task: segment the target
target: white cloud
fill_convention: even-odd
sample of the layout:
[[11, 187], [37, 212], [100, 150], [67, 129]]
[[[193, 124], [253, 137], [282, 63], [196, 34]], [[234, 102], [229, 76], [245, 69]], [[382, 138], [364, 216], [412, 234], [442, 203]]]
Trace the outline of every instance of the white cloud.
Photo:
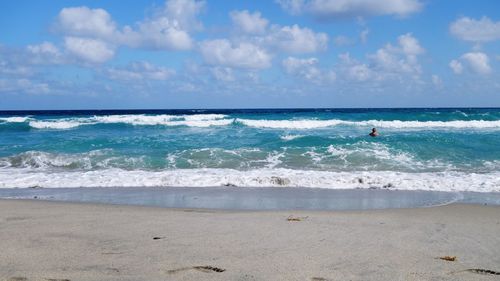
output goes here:
[[417, 39], [408, 33], [398, 37], [398, 46], [393, 46], [389, 43], [383, 48], [379, 49], [375, 54], [369, 55], [372, 61], [373, 67], [388, 72], [395, 74], [405, 73], [418, 74], [421, 72], [421, 67], [418, 61], [417, 56], [423, 53], [424, 49], [420, 45]]
[[349, 68], [348, 73], [349, 77], [353, 78], [355, 80], [361, 81], [365, 81], [371, 79], [373, 76], [372, 70], [365, 64], [360, 64], [356, 65], [353, 65], [353, 66]]
[[215, 79], [219, 81], [228, 82], [236, 81], [235, 80], [234, 74], [232, 68], [226, 67], [214, 67], [210, 69], [210, 71]]
[[320, 71], [314, 66], [318, 63], [318, 59], [316, 58], [300, 59], [292, 57], [287, 57], [289, 58], [284, 59], [282, 63], [282, 64], [284, 68], [287, 73], [292, 74], [300, 73], [304, 75], [306, 77], [311, 77], [317, 75]]
[[415, 37], [413, 37], [411, 33], [407, 33], [398, 37], [398, 42], [402, 49], [404, 53], [408, 56], [415, 56], [423, 53], [425, 51], [424, 50], [420, 45], [418, 41]]
[[105, 42], [95, 39], [84, 38], [76, 37], [66, 37], [64, 43], [65, 47], [68, 51], [79, 58], [92, 63], [102, 63], [110, 59], [114, 56], [114, 48]]
[[139, 32], [133, 31], [125, 32], [122, 37], [122, 42], [129, 46], [137, 48], [140, 47], [155, 49], [178, 50], [188, 50], [192, 48], [193, 42], [188, 32], [171, 25], [171, 24], [166, 18], [155, 18], [139, 23]]
[[22, 76], [24, 77], [33, 75], [34, 72], [32, 68], [27, 66], [17, 64], [1, 60], [0, 61], [0, 74], [7, 76]]
[[166, 0], [164, 9], [155, 16], [155, 18], [162, 18], [172, 22], [171, 25], [187, 31], [197, 30], [201, 30], [203, 26], [201, 22], [197, 20], [197, 16], [205, 9], [206, 1], [188, 0]]
[[368, 63], [364, 63], [352, 58], [349, 53], [339, 55], [339, 62], [338, 70], [347, 80], [362, 81], [373, 81], [396, 80], [401, 81], [411, 79], [408, 81], [419, 81], [422, 72], [420, 64], [417, 57], [425, 52], [424, 48], [419, 44], [418, 40], [409, 33], [398, 36], [398, 41], [397, 45], [387, 44], [382, 48], [379, 49], [374, 53], [367, 55]]
[[263, 40], [265, 44], [283, 51], [296, 54], [303, 53], [311, 53], [326, 50], [328, 41], [328, 36], [324, 33], [316, 33], [310, 29], [306, 28], [300, 28], [297, 24], [292, 26], [283, 26], [285, 27], [272, 26], [271, 31]]
[[56, 46], [49, 42], [43, 42], [43, 43], [36, 45], [28, 45], [27, 48], [32, 54], [47, 54], [56, 56], [60, 55], [60, 51], [59, 50]]
[[77, 7], [65, 8], [60, 11], [57, 21], [57, 30], [68, 37], [75, 37], [92, 39], [107, 43], [109, 45], [119, 46], [123, 45], [136, 48], [175, 50], [187, 50], [192, 48], [193, 44], [193, 40], [190, 35], [190, 31], [197, 31], [203, 28], [202, 24], [196, 18], [199, 13], [205, 8], [205, 1], [187, 0], [167, 0], [165, 5], [158, 9], [149, 17], [136, 23], [134, 28], [127, 25], [119, 28], [107, 11], [102, 9], [91, 9], [87, 7]]
[[142, 61], [130, 63], [127, 67], [111, 67], [106, 69], [105, 73], [110, 79], [127, 81], [134, 80], [158, 80], [160, 81], [169, 79], [173, 75], [175, 74], [175, 71], [168, 69], [164, 67], [156, 66], [148, 62]]
[[240, 68], [259, 69], [270, 67], [271, 63], [271, 55], [269, 54], [263, 49], [251, 43], [244, 43], [232, 44], [229, 40], [223, 39], [218, 39], [216, 40], [208, 40], [200, 43], [200, 52], [204, 59], [208, 64], [217, 65]]
[[471, 71], [478, 74], [488, 74], [492, 72], [492, 69], [489, 63], [489, 58], [485, 53], [479, 52], [470, 52], [462, 55], [458, 60], [454, 59], [455, 60], [450, 61], [449, 66], [455, 74], [460, 74], [464, 72], [465, 66]]
[[165, 6], [150, 17], [138, 23], [138, 31], [126, 26], [121, 34], [121, 39], [123, 43], [133, 47], [140, 47], [156, 49], [177, 50], [188, 50], [192, 48], [193, 44], [193, 40], [188, 32], [201, 30], [204, 26], [196, 19], [197, 15], [202, 12], [205, 6], [205, 1], [185, 0], [170, 0], [165, 2]]
[[328, 82], [332, 82], [336, 80], [336, 73], [331, 70], [322, 70], [317, 66], [319, 62], [317, 58], [308, 58], [304, 59], [289, 57], [282, 61], [282, 65], [286, 73], [315, 83]]
[[313, 58], [301, 59], [292, 57], [288, 57], [288, 58], [282, 61], [283, 65], [287, 73], [294, 73], [305, 66], [307, 67], [316, 65], [318, 63], [318, 59], [317, 58]]
[[276, 0], [276, 1], [284, 10], [293, 15], [301, 14], [305, 4], [305, 0]]
[[49, 42], [42, 42], [41, 44], [33, 45], [29, 45], [25, 48], [30, 55], [30, 59], [31, 63], [38, 64], [59, 64], [64, 62], [65, 58], [61, 51], [53, 44]]
[[487, 74], [491, 73], [492, 70], [489, 64], [489, 59], [487, 55], [483, 53], [479, 52], [471, 52], [465, 54], [461, 56], [461, 59], [466, 62], [467, 62], [472, 71], [473, 71], [479, 74]]
[[452, 60], [451, 62], [450, 60], [449, 66], [455, 74], [461, 74], [463, 71], [463, 67], [462, 63], [457, 60]]
[[267, 19], [261, 17], [260, 12], [249, 13], [246, 9], [242, 11], [233, 11], [229, 14], [233, 22], [238, 28], [240, 30], [246, 33], [253, 34], [259, 34], [264, 33], [266, 29], [269, 22]]
[[341, 63], [340, 66], [340, 70], [343, 72], [347, 79], [351, 80], [360, 81], [365, 81], [369, 80], [374, 79], [376, 73], [372, 71], [368, 65], [361, 63], [354, 59], [352, 59], [349, 53], [339, 54], [339, 59]]
[[66, 34], [76, 36], [88, 36], [101, 38], [106, 37], [113, 36], [116, 31], [116, 26], [108, 12], [102, 9], [93, 9], [83, 6], [81, 7], [75, 7], [63, 8], [58, 15], [58, 28], [62, 30]]
[[30, 94], [45, 94], [50, 93], [50, 86], [46, 83], [42, 83], [29, 80], [24, 78], [12, 79], [4, 79], [0, 78], [0, 93], [3, 92], [7, 93], [10, 92], [22, 92]]
[[307, 13], [320, 20], [327, 20], [339, 18], [351, 18], [371, 16], [380, 16], [387, 15], [406, 16], [418, 12], [423, 8], [423, 4], [418, 0], [277, 0], [278, 4], [280, 4], [282, 8], [292, 14]]
[[490, 19], [485, 16], [478, 20], [467, 17], [462, 17], [450, 24], [450, 32], [456, 37], [460, 39], [465, 41], [469, 41], [478, 43], [483, 42], [488, 42], [495, 41], [500, 39], [500, 22], [494, 22]]

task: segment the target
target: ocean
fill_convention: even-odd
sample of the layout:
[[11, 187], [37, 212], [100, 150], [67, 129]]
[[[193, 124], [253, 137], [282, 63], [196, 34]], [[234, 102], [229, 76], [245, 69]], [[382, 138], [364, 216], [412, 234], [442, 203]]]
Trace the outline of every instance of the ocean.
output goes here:
[[[500, 192], [500, 108], [469, 108], [433, 109], [255, 109], [213, 110], [119, 110], [61, 111], [0, 111], [0, 188], [136, 187], [295, 187], [341, 189], [371, 189]], [[374, 126], [381, 134], [377, 137], [367, 136]]]

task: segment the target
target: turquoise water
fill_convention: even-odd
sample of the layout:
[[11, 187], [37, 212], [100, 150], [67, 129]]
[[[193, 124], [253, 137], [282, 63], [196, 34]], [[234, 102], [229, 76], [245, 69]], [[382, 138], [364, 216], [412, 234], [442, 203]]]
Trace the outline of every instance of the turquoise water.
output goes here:
[[[440, 190], [500, 191], [500, 109], [313, 109], [307, 110], [187, 110], [165, 111], [78, 111], [0, 112], [0, 187], [176, 186], [293, 186], [335, 188], [368, 188]], [[367, 136], [373, 126], [381, 133], [375, 138]]]

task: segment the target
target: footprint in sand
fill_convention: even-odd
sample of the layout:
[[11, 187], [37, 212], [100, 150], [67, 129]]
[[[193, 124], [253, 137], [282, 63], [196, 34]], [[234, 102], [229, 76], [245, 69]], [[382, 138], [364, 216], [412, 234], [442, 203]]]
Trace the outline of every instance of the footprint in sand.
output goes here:
[[[6, 280], [8, 281], [28, 281], [28, 278], [24, 277], [12, 277], [8, 279]], [[46, 278], [43, 280], [48, 281], [72, 281], [69, 279], [59, 279], [55, 278], [57, 279], [51, 278]]]
[[478, 274], [485, 275], [500, 275], [500, 271], [496, 271], [485, 269], [468, 269], [464, 271], [466, 271]]

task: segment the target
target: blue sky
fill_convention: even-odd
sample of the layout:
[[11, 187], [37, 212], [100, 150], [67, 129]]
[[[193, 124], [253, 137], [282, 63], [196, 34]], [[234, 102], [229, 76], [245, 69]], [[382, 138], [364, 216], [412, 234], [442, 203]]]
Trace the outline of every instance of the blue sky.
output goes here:
[[211, 0], [125, 1], [32, 1], [0, 1], [0, 109], [211, 108], [326, 107], [477, 107], [500, 106], [500, 1], [364, 0], [320, 0], [236, 1]]

